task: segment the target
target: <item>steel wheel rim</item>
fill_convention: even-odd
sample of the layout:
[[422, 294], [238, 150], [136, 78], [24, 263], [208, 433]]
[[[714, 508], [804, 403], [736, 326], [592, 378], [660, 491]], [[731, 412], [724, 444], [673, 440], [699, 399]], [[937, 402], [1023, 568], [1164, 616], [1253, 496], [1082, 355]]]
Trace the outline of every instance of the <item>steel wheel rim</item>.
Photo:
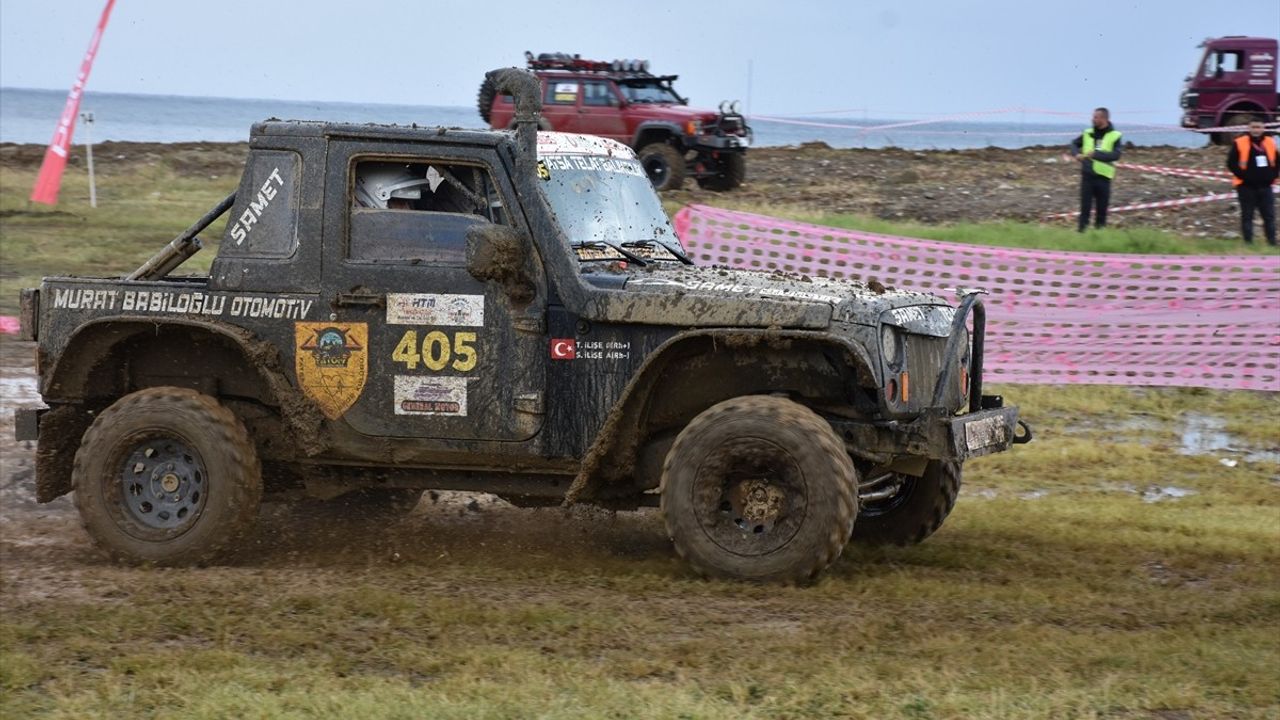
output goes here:
[[803, 524], [808, 508], [808, 495], [804, 475], [798, 463], [783, 446], [762, 438], [738, 438], [723, 443], [707, 456], [697, 470], [692, 488], [694, 510], [698, 523], [708, 540], [724, 551], [744, 557], [759, 557], [779, 551], [795, 538]]
[[109, 504], [117, 523], [128, 533], [146, 541], [180, 535], [190, 530], [201, 516], [208, 502], [208, 471], [200, 454], [188, 441], [171, 432], [151, 431], [135, 435], [122, 444], [116, 461], [108, 466], [116, 471], [103, 479], [108, 485], [107, 497], [115, 500]]

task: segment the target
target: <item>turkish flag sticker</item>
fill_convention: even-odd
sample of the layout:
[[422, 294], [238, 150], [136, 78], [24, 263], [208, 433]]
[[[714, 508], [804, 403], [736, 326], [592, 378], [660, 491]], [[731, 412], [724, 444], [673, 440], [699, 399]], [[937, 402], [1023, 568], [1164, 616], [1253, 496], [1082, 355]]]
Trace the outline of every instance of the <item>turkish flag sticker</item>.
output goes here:
[[572, 360], [576, 359], [576, 340], [572, 338], [552, 338], [550, 348], [550, 352], [552, 360]]

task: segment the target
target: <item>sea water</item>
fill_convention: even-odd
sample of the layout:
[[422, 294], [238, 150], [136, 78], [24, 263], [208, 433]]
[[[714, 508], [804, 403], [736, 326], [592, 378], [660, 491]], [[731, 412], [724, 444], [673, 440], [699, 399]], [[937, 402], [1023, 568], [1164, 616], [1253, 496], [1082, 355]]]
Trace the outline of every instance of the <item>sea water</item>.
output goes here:
[[[92, 141], [180, 142], [185, 141], [233, 142], [247, 140], [250, 124], [269, 118], [476, 128], [486, 127], [474, 107], [315, 102], [87, 92], [82, 100], [81, 113], [92, 112], [96, 121], [88, 129]], [[757, 117], [749, 118], [756, 146], [785, 146], [820, 141], [837, 148], [849, 147], [927, 149], [957, 149], [991, 147], [1015, 148], [1039, 145], [1065, 145], [1082, 130], [1083, 123], [1041, 123], [1007, 114], [1001, 121], [940, 121], [879, 130], [862, 130], [870, 126], [899, 124], [896, 120], [861, 117], [786, 118], [784, 122]], [[67, 99], [64, 91], [0, 88], [0, 142], [48, 144]], [[1204, 146], [1205, 138], [1194, 133], [1155, 126], [1125, 127], [1123, 117], [1113, 119], [1128, 141], [1141, 145]], [[74, 141], [84, 143], [86, 127], [78, 122]]]

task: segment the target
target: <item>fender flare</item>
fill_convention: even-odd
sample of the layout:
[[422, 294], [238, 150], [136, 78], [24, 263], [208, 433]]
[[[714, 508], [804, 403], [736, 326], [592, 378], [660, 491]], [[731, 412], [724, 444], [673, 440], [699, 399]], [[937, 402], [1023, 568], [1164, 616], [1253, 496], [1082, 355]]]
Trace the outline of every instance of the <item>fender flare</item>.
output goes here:
[[146, 332], [155, 332], [164, 327], [180, 327], [191, 332], [205, 333], [228, 342], [240, 352], [248, 365], [253, 367], [271, 397], [263, 398], [280, 408], [283, 420], [294, 432], [300, 448], [308, 455], [315, 455], [327, 449], [330, 443], [321, 411], [290, 382], [283, 369], [278, 348], [243, 328], [223, 322], [185, 318], [165, 318], [162, 323], [152, 316], [125, 315], [92, 320], [81, 325], [71, 334], [47, 373], [42, 373], [41, 394], [67, 401], [84, 400], [88, 395], [86, 386], [91, 370], [119, 344]]
[[736, 349], [746, 349], [763, 344], [774, 344], [797, 340], [838, 350], [853, 357], [851, 365], [860, 378], [875, 382], [876, 374], [869, 355], [861, 345], [845, 338], [835, 338], [829, 333], [821, 331], [766, 329], [713, 329], [690, 329], [675, 335], [653, 350], [646, 358], [618, 398], [581, 463], [577, 474], [565, 496], [564, 505], [571, 505], [591, 498], [604, 480], [602, 470], [609, 460], [615, 460], [620, 452], [625, 456], [632, 456], [639, 450], [640, 440], [638, 431], [653, 396], [652, 385], [675, 354], [675, 349], [693, 342], [708, 340]]
[[678, 140], [683, 144], [683, 129], [677, 124], [667, 121], [647, 121], [638, 125], [633, 135], [632, 147], [638, 152], [642, 148], [641, 141], [648, 135], [652, 134], [667, 135]]

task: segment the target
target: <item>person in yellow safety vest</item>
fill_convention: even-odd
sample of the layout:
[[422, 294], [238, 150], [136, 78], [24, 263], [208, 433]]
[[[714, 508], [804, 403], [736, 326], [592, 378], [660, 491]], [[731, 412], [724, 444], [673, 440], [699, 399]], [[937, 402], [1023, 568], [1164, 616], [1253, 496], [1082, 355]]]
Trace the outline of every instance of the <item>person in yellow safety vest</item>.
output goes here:
[[1091, 208], [1096, 204], [1095, 227], [1100, 229], [1105, 227], [1112, 182], [1116, 172], [1115, 164], [1121, 157], [1120, 133], [1110, 124], [1108, 108], [1100, 107], [1093, 111], [1092, 126], [1072, 141], [1070, 157], [1080, 162], [1082, 170], [1080, 212], [1077, 231], [1084, 232], [1088, 225]]
[[1277, 165], [1277, 146], [1274, 138], [1265, 135], [1265, 127], [1262, 121], [1252, 117], [1248, 124], [1248, 132], [1236, 138], [1228, 151], [1227, 168], [1234, 176], [1233, 183], [1236, 188], [1241, 214], [1241, 232], [1245, 243], [1253, 243], [1253, 216], [1256, 208], [1262, 217], [1266, 242], [1273, 247], [1277, 245], [1274, 196], [1272, 188], [1280, 171]]

